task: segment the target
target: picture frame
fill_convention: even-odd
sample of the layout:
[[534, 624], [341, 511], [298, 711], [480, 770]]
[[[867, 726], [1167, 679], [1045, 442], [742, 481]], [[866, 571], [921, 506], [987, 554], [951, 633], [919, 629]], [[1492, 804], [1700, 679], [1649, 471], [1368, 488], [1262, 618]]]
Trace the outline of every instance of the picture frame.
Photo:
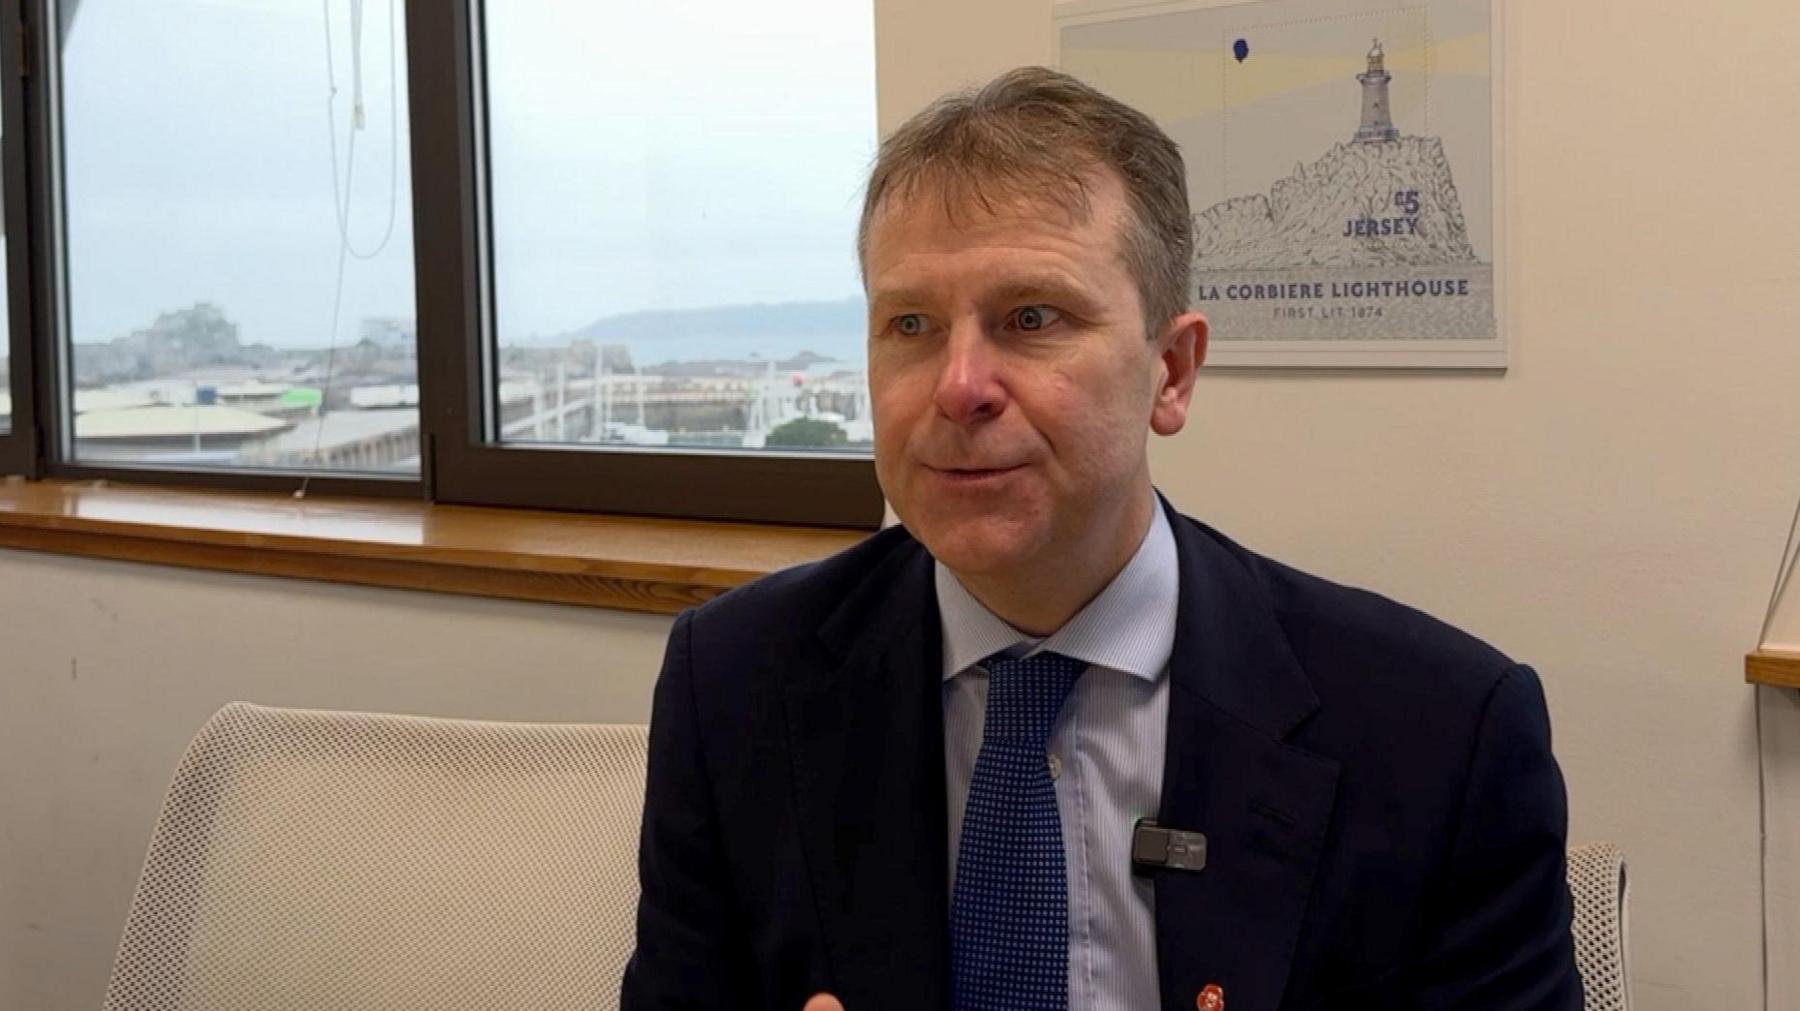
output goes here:
[[1187, 0], [1065, 0], [1055, 10], [1059, 62], [1064, 70], [1151, 116], [1181, 145], [1186, 160], [1195, 245], [1189, 304], [1207, 314], [1210, 326], [1209, 365], [1232, 367], [1504, 368], [1508, 360], [1501, 14], [1499, 0]]

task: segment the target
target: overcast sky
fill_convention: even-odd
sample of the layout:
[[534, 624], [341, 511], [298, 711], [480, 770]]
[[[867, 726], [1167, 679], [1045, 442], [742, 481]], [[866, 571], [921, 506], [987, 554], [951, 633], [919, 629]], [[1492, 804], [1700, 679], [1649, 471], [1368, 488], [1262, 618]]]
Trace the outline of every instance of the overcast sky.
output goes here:
[[[861, 179], [875, 145], [872, 13], [867, 1], [806, 0], [769, 7], [717, 0], [670, 3], [503, 0], [492, 4], [488, 30], [498, 300], [501, 338], [554, 335], [605, 315], [639, 309], [844, 297], [858, 292], [852, 235]], [[83, 0], [63, 57], [72, 332], [77, 341], [105, 341], [147, 324], [160, 312], [208, 300], [222, 306], [248, 342], [321, 347], [328, 336], [338, 241], [333, 212], [324, 5], [332, 11], [340, 181], [348, 149], [352, 72], [348, 0]], [[366, 0], [362, 60], [367, 129], [358, 136], [349, 230], [355, 248], [375, 248], [388, 221], [390, 145], [396, 137], [389, 82], [391, 52], [399, 58], [399, 182], [394, 239], [374, 260], [349, 262], [339, 340], [353, 342], [362, 316], [414, 316], [404, 54], [389, 47], [388, 0]]]

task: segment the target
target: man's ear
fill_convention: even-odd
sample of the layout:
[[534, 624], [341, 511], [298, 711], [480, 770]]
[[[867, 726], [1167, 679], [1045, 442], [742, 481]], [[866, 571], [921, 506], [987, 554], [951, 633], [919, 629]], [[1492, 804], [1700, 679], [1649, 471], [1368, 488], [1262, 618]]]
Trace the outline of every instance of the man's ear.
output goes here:
[[1157, 346], [1164, 369], [1154, 404], [1150, 422], [1152, 431], [1164, 436], [1174, 435], [1184, 427], [1197, 373], [1205, 359], [1209, 329], [1204, 315], [1197, 311], [1191, 311], [1171, 319], [1157, 339]]

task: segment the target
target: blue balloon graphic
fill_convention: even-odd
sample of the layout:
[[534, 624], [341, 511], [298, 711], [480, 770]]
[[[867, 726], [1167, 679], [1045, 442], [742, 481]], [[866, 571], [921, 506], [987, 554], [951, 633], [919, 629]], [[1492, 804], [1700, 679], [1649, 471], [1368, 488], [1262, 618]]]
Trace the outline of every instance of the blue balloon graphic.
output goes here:
[[1233, 52], [1238, 62], [1242, 63], [1248, 56], [1250, 47], [1245, 39], [1240, 38], [1236, 40], [1233, 46]]

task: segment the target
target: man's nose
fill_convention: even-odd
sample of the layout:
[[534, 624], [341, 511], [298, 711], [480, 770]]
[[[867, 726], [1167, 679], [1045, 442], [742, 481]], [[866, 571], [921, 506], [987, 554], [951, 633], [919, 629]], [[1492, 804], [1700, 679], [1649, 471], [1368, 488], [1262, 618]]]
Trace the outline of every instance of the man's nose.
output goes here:
[[998, 416], [1005, 409], [1007, 394], [1000, 374], [996, 351], [982, 323], [972, 319], [958, 322], [953, 326], [944, 346], [944, 357], [935, 395], [936, 405], [946, 418], [956, 424], [967, 424]]

